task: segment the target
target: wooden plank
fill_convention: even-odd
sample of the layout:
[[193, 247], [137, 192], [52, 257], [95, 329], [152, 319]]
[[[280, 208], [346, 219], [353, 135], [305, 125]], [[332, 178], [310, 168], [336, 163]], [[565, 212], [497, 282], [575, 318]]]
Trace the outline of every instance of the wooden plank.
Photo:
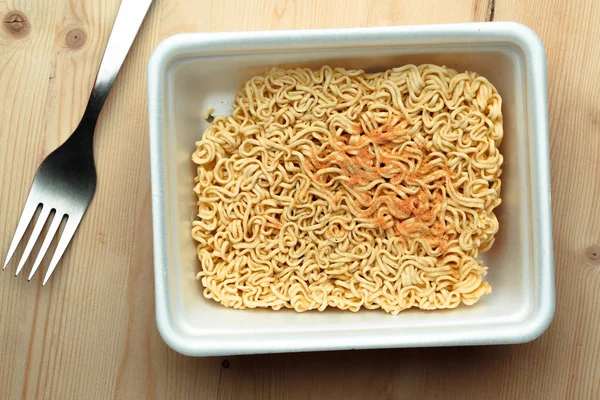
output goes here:
[[[0, 398], [109, 398], [332, 399], [477, 398], [600, 398], [600, 229], [600, 204], [595, 200], [600, 190], [600, 132], [599, 63], [600, 5], [597, 1], [535, 0], [527, 2], [516, 0], [468, 0], [371, 0], [292, 1], [278, 0], [195, 0], [159, 1], [154, 5], [109, 98], [97, 129], [96, 142], [99, 179], [98, 192], [83, 224], [48, 288], [40, 289], [40, 276], [28, 284], [25, 277], [11, 278], [14, 263], [0, 277]], [[558, 301], [555, 321], [545, 335], [528, 345], [510, 346], [367, 351], [231, 357], [222, 365], [223, 358], [186, 358], [170, 350], [158, 335], [154, 320], [150, 195], [145, 73], [148, 56], [160, 40], [178, 32], [345, 27], [478, 21], [492, 18], [496, 20], [515, 20], [531, 26], [542, 37], [548, 53], [554, 227]], [[38, 162], [68, 135], [81, 115], [120, 0], [65, 0], [31, 1], [8, 0], [0, 4], [0, 47], [0, 249], [7, 248]]]

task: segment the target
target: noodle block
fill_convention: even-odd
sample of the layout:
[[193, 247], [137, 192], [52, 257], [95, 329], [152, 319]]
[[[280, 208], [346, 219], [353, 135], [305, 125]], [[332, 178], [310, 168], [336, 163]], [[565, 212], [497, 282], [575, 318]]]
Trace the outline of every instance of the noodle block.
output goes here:
[[198, 142], [191, 158], [197, 168], [194, 191], [198, 198], [198, 212], [192, 228], [199, 261], [198, 280], [202, 281], [204, 296], [232, 308], [289, 308], [300, 312], [331, 307], [347, 310], [381, 309], [394, 315], [413, 306], [424, 310], [445, 309], [474, 304], [492, 289], [484, 279], [488, 268], [476, 257], [493, 245], [499, 224], [493, 210], [500, 204], [502, 154], [498, 150], [503, 136], [501, 98], [489, 80], [473, 72], [458, 72], [443, 66], [427, 65], [408, 65], [376, 73], [324, 66], [317, 70], [275, 68], [244, 83], [236, 95], [232, 115], [215, 117]]

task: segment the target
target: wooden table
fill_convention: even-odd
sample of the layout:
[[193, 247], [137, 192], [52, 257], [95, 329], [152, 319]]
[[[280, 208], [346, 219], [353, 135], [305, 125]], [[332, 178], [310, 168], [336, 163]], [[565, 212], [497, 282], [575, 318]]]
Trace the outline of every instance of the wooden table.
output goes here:
[[[14, 279], [14, 262], [0, 277], [0, 399], [32, 398], [217, 399], [412, 399], [425, 398], [600, 399], [600, 59], [600, 2], [556, 0], [415, 0], [305, 1], [265, 0], [156, 0], [108, 99], [96, 131], [98, 190], [84, 221], [49, 286], [41, 288], [41, 273], [29, 284], [24, 273]], [[155, 328], [148, 139], [145, 77], [147, 58], [160, 40], [178, 32], [321, 28], [479, 21], [490, 20], [515, 20], [531, 26], [542, 37], [548, 53], [554, 232], [558, 307], [553, 324], [541, 338], [527, 345], [341, 352], [213, 358], [189, 358], [177, 354], [165, 345]], [[39, 162], [67, 137], [80, 118], [119, 5], [119, 0], [0, 0], [0, 151], [0, 246], [3, 258]]]

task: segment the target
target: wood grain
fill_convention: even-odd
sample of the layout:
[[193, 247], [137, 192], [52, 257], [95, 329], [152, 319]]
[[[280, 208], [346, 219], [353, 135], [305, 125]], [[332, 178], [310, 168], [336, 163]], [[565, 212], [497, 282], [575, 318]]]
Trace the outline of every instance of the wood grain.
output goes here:
[[[478, 0], [365, 0], [299, 1], [271, 0], [156, 0], [109, 97], [97, 129], [96, 141], [99, 182], [97, 194], [83, 223], [48, 288], [40, 288], [41, 273], [29, 284], [24, 276], [13, 278], [14, 263], [0, 277], [0, 399], [32, 398], [219, 399], [416, 399], [421, 398], [600, 399], [600, 201], [600, 78], [600, 5], [599, 1], [535, 0]], [[558, 300], [555, 320], [545, 335], [530, 344], [511, 346], [393, 350], [251, 356], [227, 358], [186, 358], [169, 349], [159, 337], [154, 320], [149, 166], [145, 78], [146, 62], [152, 50], [163, 38], [178, 32], [345, 27], [478, 21], [490, 19], [519, 21], [532, 27], [542, 37], [548, 53], [553, 214]], [[0, 21], [15, 11], [26, 18], [3, 22], [0, 31], [0, 249], [7, 249], [36, 167], [45, 156], [67, 137], [80, 117], [119, 5], [119, 0], [0, 0]]]

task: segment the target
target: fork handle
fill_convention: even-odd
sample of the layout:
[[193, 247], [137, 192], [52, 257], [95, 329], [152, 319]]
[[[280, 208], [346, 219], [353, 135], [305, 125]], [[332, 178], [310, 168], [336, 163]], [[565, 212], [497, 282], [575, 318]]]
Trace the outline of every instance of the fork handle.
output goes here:
[[122, 0], [121, 4], [114, 23], [99, 69], [84, 115], [84, 119], [94, 121], [98, 118], [99, 114], [120, 69], [145, 17], [146, 14], [153, 0]]

